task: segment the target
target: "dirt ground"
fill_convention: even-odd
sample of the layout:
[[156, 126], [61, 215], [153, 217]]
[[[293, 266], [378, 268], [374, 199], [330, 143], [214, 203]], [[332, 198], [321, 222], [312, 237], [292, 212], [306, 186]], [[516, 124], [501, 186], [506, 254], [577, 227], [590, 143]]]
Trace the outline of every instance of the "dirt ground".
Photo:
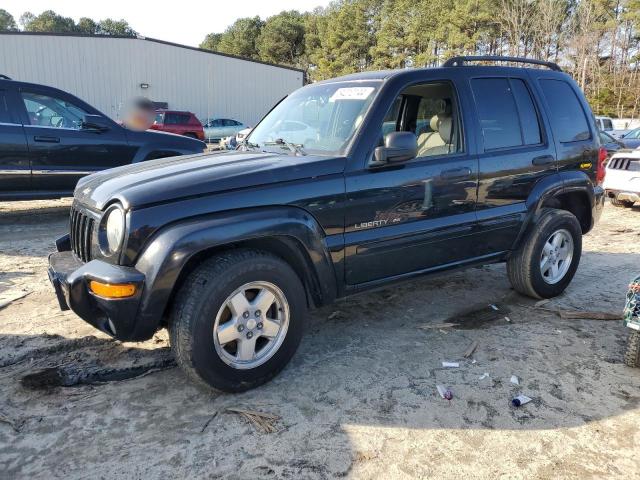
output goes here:
[[[623, 210], [607, 205], [600, 225], [584, 239], [582, 263], [567, 293], [541, 308], [510, 290], [503, 264], [409, 282], [352, 298], [311, 313], [306, 336], [292, 362], [272, 383], [239, 395], [206, 393], [193, 386], [172, 363], [165, 331], [143, 344], [122, 344], [94, 330], [72, 313], [60, 311], [46, 275], [47, 254], [53, 249], [53, 239], [66, 231], [69, 201], [0, 203], [0, 302], [27, 293], [0, 311], [0, 478], [217, 478], [240, 479], [281, 478], [299, 479], [332, 478], [640, 478], [640, 371], [622, 365], [626, 332], [620, 321], [562, 320], [551, 310], [560, 308], [620, 312], [629, 279], [640, 270], [640, 209]], [[27, 388], [20, 379], [50, 366], [66, 372], [66, 381], [76, 386]], [[261, 433], [241, 416], [225, 411], [231, 406], [279, 415], [275, 433]], [[460, 312], [495, 304], [501, 310], [487, 321]], [[419, 329], [453, 319], [466, 320], [463, 328]], [[510, 407], [510, 399], [521, 392], [534, 400], [521, 408]], [[452, 401], [441, 399], [435, 388], [440, 384], [453, 390]], [[467, 360], [462, 354], [474, 340], [478, 350]], [[460, 368], [442, 368], [442, 361], [460, 361]], [[519, 377], [520, 386], [509, 383], [512, 375]], [[144, 376], [122, 379], [142, 371]]]

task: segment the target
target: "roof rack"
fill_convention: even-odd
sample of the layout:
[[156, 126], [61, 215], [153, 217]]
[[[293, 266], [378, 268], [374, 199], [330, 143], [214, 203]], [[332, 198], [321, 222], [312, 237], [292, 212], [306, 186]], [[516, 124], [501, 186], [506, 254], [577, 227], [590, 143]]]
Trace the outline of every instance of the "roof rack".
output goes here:
[[443, 64], [443, 67], [463, 66], [467, 62], [489, 61], [502, 62], [509, 62], [533, 64], [545, 66], [555, 71], [563, 71], [556, 63], [552, 62], [521, 57], [499, 56], [488, 55], [486, 56], [460, 56], [452, 57]]
[[11, 80], [11, 78], [6, 75], [0, 74], [0, 79], [9, 80]]

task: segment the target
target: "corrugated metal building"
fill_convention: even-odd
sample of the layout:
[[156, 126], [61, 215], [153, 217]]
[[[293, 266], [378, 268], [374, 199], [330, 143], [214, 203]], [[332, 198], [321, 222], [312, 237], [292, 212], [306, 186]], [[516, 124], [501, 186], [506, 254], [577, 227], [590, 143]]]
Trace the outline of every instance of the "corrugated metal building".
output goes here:
[[281, 98], [303, 85], [304, 75], [301, 70], [241, 58], [143, 37], [138, 38], [48, 34], [20, 33], [0, 33], [0, 73], [17, 80], [53, 86], [72, 93], [116, 120], [120, 118], [125, 103], [135, 97], [144, 96], [156, 102], [166, 102], [171, 109], [192, 111], [201, 119], [211, 117], [232, 118], [253, 126]]

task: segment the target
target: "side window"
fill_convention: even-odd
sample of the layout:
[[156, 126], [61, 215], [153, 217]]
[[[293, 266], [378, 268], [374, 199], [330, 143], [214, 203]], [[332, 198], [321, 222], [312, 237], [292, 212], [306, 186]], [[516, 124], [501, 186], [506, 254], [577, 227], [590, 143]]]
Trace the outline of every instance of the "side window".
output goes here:
[[164, 114], [162, 113], [157, 113], [155, 117], [154, 123], [160, 125], [164, 123]]
[[50, 96], [32, 92], [23, 91], [21, 94], [28, 116], [30, 125], [57, 128], [80, 129], [84, 116], [87, 112], [68, 101]]
[[394, 131], [410, 131], [416, 135], [418, 146], [418, 157], [423, 157], [454, 154], [463, 152], [461, 131], [454, 87], [448, 83], [437, 82], [414, 85], [405, 89], [393, 102], [383, 121], [382, 130], [382, 144], [386, 135]]
[[530, 93], [523, 80], [513, 78], [509, 80], [511, 85], [519, 114], [521, 123], [523, 142], [524, 145], [533, 145], [540, 144], [542, 141], [540, 126], [537, 113]]
[[177, 114], [173, 113], [166, 113], [165, 115], [165, 119], [164, 123], [167, 125], [175, 125], [179, 123], [179, 117]]
[[179, 116], [178, 114], [179, 124], [187, 125], [190, 121], [190, 115], [186, 114], [180, 114]]
[[223, 126], [223, 122], [221, 119], [217, 119], [212, 121], [212, 127], [221, 127]]
[[14, 123], [12, 116], [10, 112], [6, 94], [4, 91], [0, 91], [0, 123]]
[[572, 87], [566, 82], [561, 80], [543, 79], [540, 84], [548, 104], [551, 122], [556, 138], [561, 142], [570, 142], [590, 139], [590, 133], [585, 113]]
[[611, 120], [609, 119], [603, 119], [602, 124], [603, 122], [603, 130], [607, 131], [612, 130], [613, 130], [613, 125]]
[[523, 145], [519, 118], [515, 100], [508, 79], [504, 78], [483, 78], [471, 80], [471, 84], [484, 139], [484, 149], [487, 150], [519, 146]]

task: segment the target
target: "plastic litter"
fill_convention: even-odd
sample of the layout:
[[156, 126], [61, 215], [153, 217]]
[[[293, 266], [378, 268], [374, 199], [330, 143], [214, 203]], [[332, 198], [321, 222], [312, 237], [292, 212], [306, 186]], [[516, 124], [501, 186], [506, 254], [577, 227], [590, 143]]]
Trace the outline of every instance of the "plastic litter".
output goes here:
[[438, 392], [443, 399], [451, 400], [453, 398], [453, 394], [451, 390], [441, 385], [437, 385], [436, 387], [438, 391]]
[[510, 381], [512, 384], [519, 385], [519, 379], [516, 375], [512, 375]]
[[458, 368], [459, 366], [459, 362], [456, 362], [442, 361], [442, 366], [446, 368]]
[[494, 304], [489, 304], [489, 305], [493, 310], [497, 311], [500, 309]]
[[479, 380], [482, 380], [489, 377], [489, 374], [486, 372], [482, 374], [479, 378]]
[[518, 395], [517, 397], [513, 398], [511, 402], [514, 407], [519, 407], [528, 403], [532, 401], [532, 399], [524, 395]]

